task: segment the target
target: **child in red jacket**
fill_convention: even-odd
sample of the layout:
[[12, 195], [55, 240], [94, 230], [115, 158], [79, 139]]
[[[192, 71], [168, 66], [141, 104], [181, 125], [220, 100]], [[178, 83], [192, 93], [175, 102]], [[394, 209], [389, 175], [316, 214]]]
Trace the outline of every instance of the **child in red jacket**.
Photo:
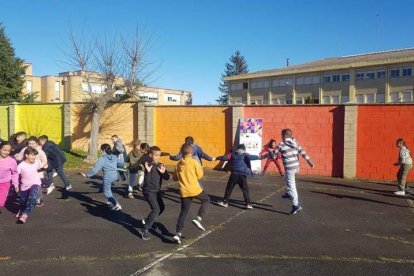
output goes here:
[[[281, 176], [284, 176], [284, 172], [282, 167], [281, 166], [280, 161], [281, 157], [281, 153], [280, 152], [275, 156], [277, 157], [273, 157], [269, 156], [269, 157], [266, 161], [262, 174], [264, 175], [267, 169], [272, 162], [275, 164]], [[277, 147], [277, 142], [273, 139], [271, 139], [264, 147], [262, 151], [261, 150], [260, 155], [264, 155], [271, 151], [273, 152]]]

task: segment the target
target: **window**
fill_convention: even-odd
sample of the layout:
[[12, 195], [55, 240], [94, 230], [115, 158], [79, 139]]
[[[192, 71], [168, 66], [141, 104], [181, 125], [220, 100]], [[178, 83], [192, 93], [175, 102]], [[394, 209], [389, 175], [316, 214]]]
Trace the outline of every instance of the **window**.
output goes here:
[[370, 104], [375, 103], [375, 94], [366, 94], [365, 97], [365, 103], [366, 103]]
[[60, 81], [56, 81], [55, 84], [55, 98], [56, 100], [60, 100]]
[[345, 82], [350, 80], [350, 74], [343, 74], [342, 77], [342, 81]]
[[300, 98], [296, 100], [296, 104], [303, 104], [302, 98]]
[[243, 86], [243, 84], [241, 83], [231, 83], [230, 88], [232, 91], [242, 90]]
[[400, 69], [392, 69], [391, 72], [391, 76], [392, 78], [396, 78], [400, 76]]
[[366, 79], [375, 79], [375, 73], [373, 72], [367, 72], [366, 75]]
[[394, 93], [390, 93], [390, 101], [393, 102], [399, 102], [400, 97], [398, 92]]
[[255, 81], [251, 83], [251, 88], [254, 89], [268, 88], [270, 85], [269, 81]]
[[319, 98], [314, 98], [313, 100], [313, 104], [319, 104]]
[[349, 96], [341, 96], [341, 101], [342, 103], [346, 103], [349, 102]]
[[385, 95], [383, 94], [376, 94], [376, 102], [379, 103], [385, 103]]
[[360, 72], [356, 74], [356, 79], [359, 80], [363, 80], [365, 75], [365, 73], [361, 72]]
[[403, 68], [402, 71], [403, 71], [403, 75], [404, 77], [411, 76], [412, 76], [412, 68]]
[[364, 95], [362, 94], [358, 94], [360, 95], [356, 95], [356, 103], [361, 104], [365, 103], [364, 102]]
[[332, 81], [335, 82], [340, 82], [340, 75], [333, 75], [332, 77]]
[[115, 98], [122, 98], [125, 94], [126, 93], [122, 90], [116, 90], [115, 93]]
[[330, 83], [331, 81], [331, 76], [330, 75], [328, 76], [324, 76], [323, 79], [324, 83]]
[[402, 102], [411, 102], [412, 100], [412, 93], [409, 91], [404, 91], [406, 92], [402, 92]]
[[385, 70], [380, 70], [382, 71], [377, 71], [377, 77], [378, 79], [385, 78], [386, 74]]
[[323, 96], [323, 104], [330, 104], [331, 103], [330, 100], [330, 96]]
[[339, 95], [337, 96], [331, 96], [331, 100], [332, 104], [339, 104], [340, 102], [340, 96]]
[[335, 95], [331, 96], [323, 96], [323, 104], [340, 104], [341, 96], [339, 95]]
[[248, 84], [249, 83], [245, 82], [243, 84], [243, 89], [246, 90], [248, 89]]
[[293, 103], [292, 99], [288, 99], [287, 101], [286, 99], [286, 104], [292, 104]]
[[32, 81], [26, 81], [26, 89], [28, 93], [31, 93], [32, 91]]

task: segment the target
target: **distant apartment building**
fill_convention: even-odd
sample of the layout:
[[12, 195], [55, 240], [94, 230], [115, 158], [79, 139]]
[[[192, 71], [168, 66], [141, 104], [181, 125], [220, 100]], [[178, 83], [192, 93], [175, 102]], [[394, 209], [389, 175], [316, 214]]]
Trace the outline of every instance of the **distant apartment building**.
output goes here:
[[[104, 84], [99, 82], [99, 78], [91, 78], [88, 85], [85, 79], [85, 74], [81, 71], [65, 72], [61, 73], [57, 76], [33, 76], [31, 64], [26, 63], [25, 82], [22, 93], [37, 93], [37, 97], [36, 101], [44, 103], [51, 102], [81, 102], [87, 100], [90, 93], [103, 93], [105, 88]], [[137, 99], [158, 105], [192, 105], [192, 94], [190, 91], [178, 90], [144, 86], [139, 89]], [[124, 92], [120, 90], [115, 93], [115, 97], [122, 97]]]
[[307, 63], [278, 69], [254, 72], [225, 78], [229, 85], [229, 104], [261, 105], [274, 104], [330, 104], [353, 103], [364, 104], [413, 102], [414, 77], [413, 73], [414, 61], [414, 48], [340, 57], [328, 58]]

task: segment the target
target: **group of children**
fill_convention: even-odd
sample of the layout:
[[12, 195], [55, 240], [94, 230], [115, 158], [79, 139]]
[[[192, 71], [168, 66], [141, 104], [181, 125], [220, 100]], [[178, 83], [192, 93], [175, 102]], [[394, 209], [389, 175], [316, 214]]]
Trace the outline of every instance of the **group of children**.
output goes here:
[[20, 206], [16, 216], [18, 220], [17, 222], [22, 224], [26, 222], [35, 205], [39, 207], [43, 206], [43, 197], [42, 188], [44, 188], [46, 194], [50, 194], [55, 187], [53, 183], [54, 172], [60, 176], [65, 185], [65, 190], [70, 190], [72, 187], [63, 172], [63, 165], [67, 161], [63, 153], [56, 144], [49, 140], [47, 136], [43, 135], [39, 137], [32, 136], [27, 139], [27, 134], [24, 132], [19, 132], [11, 136], [10, 141], [0, 141], [0, 207], [4, 207], [9, 194], [11, 186], [18, 195]]
[[[293, 135], [291, 129], [283, 129], [281, 133], [281, 141], [278, 145], [273, 138], [259, 155], [250, 155], [243, 144], [238, 145], [228, 154], [216, 157], [210, 157], [195, 143], [193, 137], [186, 137], [179, 153], [174, 156], [164, 152], [158, 147], [136, 141], [133, 145], [133, 149], [127, 154], [124, 146], [118, 136], [114, 135], [112, 139], [114, 146], [107, 144], [101, 145], [101, 155], [92, 169], [86, 173], [80, 173], [85, 177], [90, 177], [102, 170], [103, 174], [103, 191], [107, 200], [106, 204], [116, 211], [123, 209], [113, 195], [111, 189], [112, 185], [118, 178], [119, 173], [124, 173], [123, 181], [129, 176], [127, 192], [129, 198], [134, 198], [133, 191], [136, 185], [142, 192], [145, 200], [150, 207], [150, 211], [146, 218], [142, 220], [144, 227], [137, 230], [145, 241], [150, 238], [149, 231], [157, 218], [164, 212], [165, 208], [161, 192], [161, 187], [163, 180], [169, 180], [171, 174], [174, 180], [178, 181], [181, 199], [181, 211], [178, 217], [175, 234], [173, 238], [177, 243], [181, 242], [182, 231], [193, 199], [201, 200], [201, 205], [197, 215], [192, 221], [195, 226], [204, 231], [202, 222], [211, 200], [199, 181], [203, 176], [202, 159], [210, 161], [218, 160], [231, 162], [232, 166], [231, 173], [225, 189], [223, 201], [216, 203], [223, 207], [228, 207], [228, 201], [236, 184], [242, 189], [247, 209], [253, 209], [249, 193], [247, 178], [252, 175], [250, 161], [255, 160], [268, 159], [264, 171], [268, 168], [270, 163], [275, 162], [281, 176], [285, 176], [286, 192], [281, 198], [292, 200], [292, 207], [290, 214], [294, 215], [303, 209], [300, 205], [295, 181], [296, 175], [299, 171], [299, 155], [305, 159], [312, 169], [314, 164]], [[25, 138], [18, 135], [14, 148], [10, 142], [2, 142], [0, 148], [0, 207], [4, 206], [10, 186], [19, 192], [20, 208], [17, 215], [19, 223], [24, 223], [36, 204], [41, 205], [41, 186], [45, 187], [48, 194], [52, 185], [53, 169], [60, 176], [65, 185], [66, 190], [73, 188], [63, 173], [63, 165], [66, 160], [56, 144], [48, 140], [47, 136]], [[408, 173], [412, 167], [412, 157], [403, 139], [398, 139], [396, 143], [400, 150], [398, 162], [393, 165], [400, 166], [398, 176], [399, 190], [395, 194], [404, 196], [407, 190], [406, 181]], [[178, 161], [174, 172], [168, 172], [166, 166], [160, 162], [161, 156], [170, 156], [171, 160]], [[284, 170], [280, 166], [278, 159], [282, 159]], [[22, 147], [21, 143], [25, 143], [26, 147]], [[46, 177], [42, 171], [47, 171]]]

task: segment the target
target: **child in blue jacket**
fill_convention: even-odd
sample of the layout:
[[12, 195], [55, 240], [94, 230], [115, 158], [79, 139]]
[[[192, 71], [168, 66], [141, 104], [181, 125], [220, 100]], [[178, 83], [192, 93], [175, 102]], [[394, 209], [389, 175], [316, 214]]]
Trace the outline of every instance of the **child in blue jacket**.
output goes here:
[[112, 210], [122, 210], [121, 206], [114, 197], [111, 190], [112, 183], [117, 180], [117, 172], [118, 174], [117, 168], [123, 166], [124, 164], [122, 160], [118, 158], [118, 156], [112, 154], [111, 148], [109, 144], [101, 144], [101, 150], [102, 154], [95, 164], [93, 168], [87, 173], [81, 173], [82, 176], [87, 177], [91, 177], [97, 174], [101, 169], [103, 172], [103, 188], [104, 194], [108, 201], [107, 202], [108, 205], [112, 205]]

